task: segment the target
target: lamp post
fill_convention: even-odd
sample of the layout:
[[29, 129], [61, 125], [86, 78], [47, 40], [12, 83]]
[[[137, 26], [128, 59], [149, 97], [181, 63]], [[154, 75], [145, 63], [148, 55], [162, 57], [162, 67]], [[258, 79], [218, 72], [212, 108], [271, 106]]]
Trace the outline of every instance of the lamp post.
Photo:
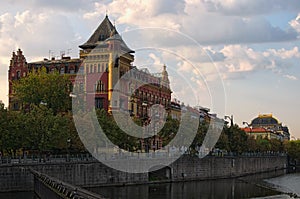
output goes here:
[[69, 154], [70, 156], [70, 152], [69, 149], [70, 151], [71, 142], [71, 138], [68, 138], [66, 142], [67, 142], [67, 161], [68, 163], [70, 159]]
[[231, 120], [230, 121], [230, 127], [233, 127], [233, 115], [229, 116], [224, 116], [225, 121], [227, 119]]

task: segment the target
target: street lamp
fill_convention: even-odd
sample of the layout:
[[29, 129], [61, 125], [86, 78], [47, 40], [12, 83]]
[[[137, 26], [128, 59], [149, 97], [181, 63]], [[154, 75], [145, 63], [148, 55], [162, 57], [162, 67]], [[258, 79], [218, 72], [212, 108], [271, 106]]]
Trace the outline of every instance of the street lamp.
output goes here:
[[227, 119], [231, 120], [230, 121], [230, 127], [233, 127], [233, 115], [229, 116], [224, 116], [225, 121]]
[[69, 154], [70, 156], [70, 150], [71, 142], [71, 138], [68, 138], [66, 142], [67, 142], [67, 161], [71, 160], [70, 159]]

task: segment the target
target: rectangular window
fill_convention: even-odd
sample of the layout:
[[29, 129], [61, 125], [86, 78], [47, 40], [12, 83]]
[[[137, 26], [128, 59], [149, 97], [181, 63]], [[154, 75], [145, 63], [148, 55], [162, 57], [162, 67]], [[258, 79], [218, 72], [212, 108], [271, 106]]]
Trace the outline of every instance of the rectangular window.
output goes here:
[[15, 110], [19, 110], [19, 104], [18, 103], [14, 103], [13, 106], [14, 111]]
[[84, 87], [83, 83], [80, 83], [79, 87], [79, 91], [82, 92], [84, 91]]
[[60, 70], [60, 74], [65, 74], [65, 68], [62, 67]]
[[95, 108], [100, 109], [104, 108], [103, 107], [103, 103], [104, 99], [102, 98], [95, 98]]
[[102, 63], [101, 66], [101, 71], [104, 72], [105, 72], [105, 68], [104, 70], [105, 66], [104, 68], [104, 63]]
[[102, 81], [101, 80], [97, 81], [97, 84], [95, 86], [95, 91], [100, 92], [104, 91], [105, 89], [104, 90], [104, 85]]
[[17, 79], [20, 79], [21, 77], [21, 72], [19, 71], [17, 71]]

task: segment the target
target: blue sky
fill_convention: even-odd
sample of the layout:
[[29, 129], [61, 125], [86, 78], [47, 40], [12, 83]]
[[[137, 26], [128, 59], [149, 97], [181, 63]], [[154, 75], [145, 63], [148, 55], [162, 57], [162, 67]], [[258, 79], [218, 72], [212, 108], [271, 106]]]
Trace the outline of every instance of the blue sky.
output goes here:
[[220, 116], [227, 115], [234, 115], [235, 122], [241, 126], [243, 121], [250, 121], [260, 113], [271, 113], [283, 123], [289, 127], [293, 136], [300, 138], [300, 123], [298, 119], [300, 103], [299, 85], [300, 71], [299, 65], [300, 57], [300, 0], [179, 0], [175, 1], [171, 0], [127, 0], [105, 1], [86, 0], [60, 1], [33, 0], [23, 1], [9, 0], [0, 2], [0, 99], [7, 104], [7, 72], [11, 53], [19, 48], [23, 50], [28, 62], [48, 57], [50, 49], [54, 56], [59, 56], [60, 52], [72, 49], [69, 54], [73, 57], [78, 57], [78, 46], [86, 41], [105, 16], [106, 10], [111, 21], [115, 21], [117, 28], [129, 46], [137, 51], [135, 65], [143, 67], [147, 66], [154, 72], [159, 72], [164, 64], [168, 65], [174, 97], [188, 104], [209, 107]]

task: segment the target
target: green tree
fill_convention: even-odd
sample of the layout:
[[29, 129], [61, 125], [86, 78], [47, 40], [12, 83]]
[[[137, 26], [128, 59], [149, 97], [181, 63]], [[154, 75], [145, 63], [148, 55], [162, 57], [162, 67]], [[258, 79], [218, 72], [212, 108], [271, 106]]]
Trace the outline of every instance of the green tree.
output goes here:
[[66, 118], [61, 115], [54, 115], [53, 111], [47, 107], [42, 105], [31, 105], [29, 112], [24, 113], [24, 119], [23, 117], [24, 127], [24, 135], [26, 139], [25, 144], [26, 142], [26, 148], [29, 149], [36, 150], [40, 153], [47, 150], [51, 150], [58, 147], [61, 141], [67, 140], [68, 136], [66, 132], [67, 132], [67, 122]]
[[23, 115], [13, 111], [9, 111], [7, 121], [8, 119], [7, 128], [7, 132], [4, 137], [5, 147], [7, 153], [12, 156], [16, 156], [17, 150], [22, 149], [23, 149], [24, 143], [24, 137], [23, 133], [24, 125], [24, 119]]
[[256, 138], [256, 141], [258, 148], [259, 151], [262, 152], [270, 151], [271, 150], [271, 146], [270, 142], [268, 138], [263, 138], [259, 136], [259, 137]]
[[5, 108], [3, 103], [0, 103], [0, 151], [3, 155], [5, 147], [5, 137], [8, 133], [8, 112], [6, 108]]
[[291, 141], [285, 142], [284, 144], [284, 148], [285, 150], [291, 158], [295, 159], [300, 160], [300, 140], [293, 140]]
[[48, 74], [46, 70], [43, 66], [42, 68], [36, 71], [34, 70], [28, 74], [26, 78], [21, 78], [20, 80], [13, 82], [13, 90], [14, 88], [16, 98], [22, 102], [24, 106], [32, 104], [36, 105], [43, 104], [47, 105], [47, 107], [52, 109], [54, 113], [58, 113], [58, 112], [70, 110], [71, 106], [71, 100], [69, 96], [71, 83], [66, 75], [63, 76], [58, 73], [58, 71], [54, 71]]
[[159, 133], [158, 134], [162, 139], [163, 140], [163, 144], [161, 145], [165, 146], [175, 137], [177, 132], [178, 132], [179, 125], [180, 123], [177, 119], [173, 119], [169, 116], [170, 117], [167, 117], [166, 121], [163, 127]]
[[233, 152], [240, 153], [248, 151], [247, 140], [248, 138], [245, 132], [238, 127], [240, 126], [236, 125], [228, 127], [225, 124], [224, 130], [226, 135], [227, 135], [229, 143], [229, 150]]

